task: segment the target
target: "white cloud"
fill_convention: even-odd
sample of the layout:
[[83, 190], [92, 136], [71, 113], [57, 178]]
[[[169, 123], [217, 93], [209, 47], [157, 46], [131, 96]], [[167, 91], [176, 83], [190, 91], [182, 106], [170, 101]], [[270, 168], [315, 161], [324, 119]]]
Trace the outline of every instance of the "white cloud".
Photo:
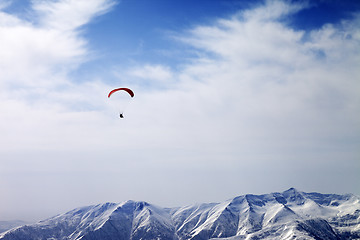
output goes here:
[[57, 29], [63, 32], [68, 30], [72, 31], [88, 23], [94, 17], [105, 13], [115, 5], [115, 1], [111, 0], [94, 0], [90, 1], [84, 0], [64, 0], [62, 1], [34, 1], [34, 5], [33, 7], [40, 15], [39, 21], [42, 27], [52, 29]]
[[[268, 1], [269, 6], [246, 12], [247, 18], [237, 17], [226, 20], [220, 20], [216, 26], [201, 26], [192, 30], [189, 37], [182, 37], [183, 41], [216, 56], [216, 58], [205, 57], [196, 64], [188, 67], [185, 71], [193, 79], [200, 79], [207, 84], [207, 89], [220, 89], [216, 96], [232, 107], [232, 112], [238, 112], [239, 116], [253, 116], [257, 118], [261, 118], [265, 125], [270, 123], [271, 119], [279, 121], [293, 121], [304, 127], [308, 127], [300, 122], [313, 122], [309, 118], [317, 116], [321, 119], [314, 128], [325, 126], [319, 122], [336, 124], [332, 119], [339, 113], [335, 111], [346, 111], [346, 106], [359, 105], [355, 92], [359, 89], [358, 74], [358, 60], [359, 52], [357, 35], [358, 27], [351, 27], [347, 22], [342, 26], [328, 26], [323, 29], [315, 30], [311, 33], [312, 38], [307, 41], [303, 41], [304, 32], [292, 30], [275, 18], [265, 22], [253, 21], [259, 17], [258, 11], [267, 11], [273, 9], [273, 2]], [[358, 116], [350, 111], [346, 113], [349, 119], [358, 120]], [[322, 51], [325, 57], [320, 59], [315, 49]], [[286, 10], [290, 7], [286, 4], [281, 3]], [[347, 33], [343, 32], [343, 27], [347, 25]], [[281, 129], [275, 129], [280, 132], [289, 131]], [[354, 36], [350, 39], [344, 37], [349, 35]], [[329, 129], [330, 133], [334, 126], [330, 125]], [[344, 125], [340, 120], [337, 124]]]
[[0, 68], [1, 72], [0, 81], [2, 86], [6, 85], [28, 87], [30, 86], [39, 88], [44, 87], [49, 88], [57, 86], [57, 84], [64, 84], [65, 76], [68, 72], [74, 69], [88, 57], [88, 50], [86, 45], [86, 41], [79, 33], [77, 29], [90, 21], [94, 17], [108, 10], [113, 5], [113, 1], [68, 1], [35, 1], [33, 6], [34, 14], [38, 16], [39, 25], [33, 22], [29, 22], [1, 11], [0, 14], [1, 21], [0, 30], [1, 37], [0, 42]]
[[133, 77], [139, 78], [144, 80], [148, 80], [148, 83], [153, 83], [150, 81], [154, 81], [153, 84], [156, 84], [156, 82], [159, 82], [164, 84], [169, 83], [173, 81], [173, 74], [171, 70], [168, 66], [158, 65], [151, 65], [147, 64], [147, 65], [140, 67], [134, 68], [130, 70], [129, 70], [127, 74]]
[[0, 10], [5, 8], [9, 6], [11, 3], [11, 1], [9, 0], [2, 0], [4, 1], [0, 2]]
[[290, 4], [289, 1], [267, 0], [265, 2], [266, 7], [261, 7], [241, 12], [240, 16], [244, 17], [244, 20], [250, 22], [254, 21], [261, 22], [272, 21], [276, 21], [284, 17], [288, 17], [288, 16], [301, 10], [307, 7], [308, 7], [308, 5], [305, 1], [301, 3], [301, 2], [296, 3], [294, 2]]
[[[81, 83], [69, 78], [68, 74], [89, 58], [87, 43], [78, 30], [96, 16], [105, 13], [114, 5], [114, 1], [97, 0], [91, 1], [34, 1], [31, 14], [37, 17], [39, 24], [25, 20], [0, 10], [0, 73], [0, 99], [1, 123], [0, 128], [3, 134], [0, 140], [2, 144], [1, 151], [5, 152], [14, 150], [43, 149], [63, 145], [60, 143], [66, 143], [66, 129], [76, 126], [80, 115], [92, 115], [95, 109], [103, 108], [104, 101], [103, 97], [108, 89], [106, 85], [97, 81]], [[58, 134], [57, 130], [62, 138], [49, 142], [49, 133]]]
[[[0, 41], [0, 71], [1, 101], [0, 106], [2, 123], [0, 127], [3, 133], [1, 151], [37, 149], [52, 148], [56, 146], [63, 148], [67, 138], [66, 132], [77, 124], [79, 116], [89, 114], [91, 117], [93, 109], [99, 109], [99, 105], [104, 104], [103, 94], [107, 91], [108, 87], [99, 82], [85, 83], [77, 83], [68, 78], [68, 74], [84, 61], [89, 56], [86, 42], [77, 31], [78, 27], [87, 23], [86, 21], [102, 12], [111, 5], [109, 1], [86, 1], [92, 8], [82, 13], [83, 20], [71, 19], [71, 14], [65, 18], [54, 17], [53, 22], [70, 21], [74, 21], [73, 29], [54, 28], [38, 26], [2, 12], [0, 17], [5, 21], [1, 21], [0, 32], [1, 36]], [[51, 19], [51, 13], [57, 12], [56, 7], [71, 9], [71, 4], [80, 5], [78, 1], [37, 2], [36, 8], [43, 4], [49, 4], [51, 11], [45, 17]], [[54, 141], [49, 140], [49, 133], [53, 133]], [[12, 129], [16, 129], [15, 135]], [[57, 131], [63, 133], [57, 135]]]

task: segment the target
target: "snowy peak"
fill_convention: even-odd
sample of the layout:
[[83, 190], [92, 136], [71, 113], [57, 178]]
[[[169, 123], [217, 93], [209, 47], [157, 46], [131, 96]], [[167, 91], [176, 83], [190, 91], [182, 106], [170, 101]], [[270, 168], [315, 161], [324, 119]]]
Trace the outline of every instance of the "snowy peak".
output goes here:
[[360, 238], [360, 198], [351, 194], [345, 195], [310, 193], [301, 192], [292, 188], [283, 192], [258, 195], [249, 194], [236, 197], [221, 203], [206, 203], [168, 209], [159, 207], [145, 202], [128, 201], [121, 203], [108, 203], [78, 208], [68, 212], [40, 222], [35, 224], [25, 226], [0, 234], [0, 239], [4, 240], [27, 239], [63, 239], [78, 240], [115, 239], [132, 240], [143, 239], [189, 240], [226, 239], [230, 240], [243, 239], [351, 239]]
[[110, 232], [121, 239], [157, 239], [155, 238], [164, 239], [171, 239], [175, 232], [171, 219], [168, 213], [163, 209], [147, 203], [145, 202], [140, 202], [128, 201], [117, 205], [108, 210], [104, 208], [99, 215], [102, 216], [93, 232], [84, 231], [75, 238], [73, 239], [104, 239]]
[[205, 223], [208, 219], [210, 212], [216, 204], [213, 203], [209, 204], [205, 204], [193, 205], [174, 209], [170, 210], [170, 214], [173, 221], [174, 225], [177, 230], [177, 235], [179, 235], [181, 239], [189, 239], [202, 229]]
[[[168, 212], [161, 208], [148, 204], [144, 202], [140, 202], [135, 204], [135, 208], [134, 217], [132, 225], [133, 232], [132, 233], [132, 239], [172, 239], [175, 234], [175, 228]], [[151, 229], [151, 231], [148, 230]]]

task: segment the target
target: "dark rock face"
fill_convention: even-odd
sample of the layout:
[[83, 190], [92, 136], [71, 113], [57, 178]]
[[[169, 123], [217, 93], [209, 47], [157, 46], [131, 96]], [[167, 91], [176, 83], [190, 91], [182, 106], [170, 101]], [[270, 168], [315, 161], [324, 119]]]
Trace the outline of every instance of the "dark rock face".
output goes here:
[[20, 227], [1, 234], [0, 235], [1, 240], [93, 240], [152, 240], [156, 239], [173, 240], [186, 240], [229, 239], [233, 240], [250, 239], [351, 239], [360, 238], [360, 198], [353, 195], [342, 195], [299, 192], [292, 188], [281, 193], [275, 193], [260, 195], [245, 195], [220, 203], [201, 204], [169, 209], [161, 208], [145, 202], [138, 202], [128, 201], [120, 204], [108, 203], [79, 208], [37, 223]]

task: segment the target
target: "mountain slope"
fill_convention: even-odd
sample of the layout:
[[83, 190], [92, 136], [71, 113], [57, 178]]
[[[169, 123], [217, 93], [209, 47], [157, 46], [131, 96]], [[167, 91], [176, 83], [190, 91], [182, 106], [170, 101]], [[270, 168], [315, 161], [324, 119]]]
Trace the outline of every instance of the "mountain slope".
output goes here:
[[10, 229], [20, 226], [24, 225], [28, 222], [26, 222], [19, 220], [16, 220], [12, 221], [0, 221], [0, 233], [4, 232]]
[[162, 239], [171, 240], [188, 240], [226, 239], [230, 240], [247, 239], [360, 239], [360, 198], [351, 194], [345, 195], [310, 193], [301, 192], [292, 188], [281, 193], [273, 193], [261, 195], [245, 195], [220, 203], [199, 204], [176, 208], [166, 209], [144, 202], [129, 201], [121, 203], [108, 203], [74, 209], [74, 210], [34, 224], [28, 225], [0, 234], [0, 240], [9, 240], [22, 239], [27, 240], [50, 239], [93, 240], [97, 239], [112, 240]]

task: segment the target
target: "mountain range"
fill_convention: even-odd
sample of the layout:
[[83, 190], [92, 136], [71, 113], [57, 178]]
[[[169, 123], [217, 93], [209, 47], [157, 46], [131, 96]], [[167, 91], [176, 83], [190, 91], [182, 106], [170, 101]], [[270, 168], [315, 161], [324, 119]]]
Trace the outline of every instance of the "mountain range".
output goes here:
[[228, 240], [273, 239], [314, 239], [318, 240], [347, 239], [360, 239], [360, 197], [350, 194], [341, 195], [335, 194], [307, 193], [291, 188], [286, 191], [260, 195], [249, 194], [236, 197], [220, 203], [205, 203], [173, 208], [163, 208], [146, 202], [128, 201], [120, 203], [107, 203], [77, 208], [68, 212], [36, 223], [14, 228], [0, 234], [0, 240], [122, 240], [200, 240], [217, 239]]

